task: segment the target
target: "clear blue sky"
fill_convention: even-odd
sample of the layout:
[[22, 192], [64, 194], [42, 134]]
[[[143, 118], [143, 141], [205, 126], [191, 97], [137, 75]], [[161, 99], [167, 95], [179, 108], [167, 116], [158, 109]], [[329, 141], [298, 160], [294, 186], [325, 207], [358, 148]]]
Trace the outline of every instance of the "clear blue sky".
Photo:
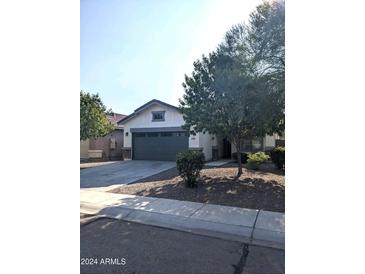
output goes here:
[[191, 74], [193, 61], [215, 49], [222, 40], [225, 32], [233, 25], [247, 20], [249, 13], [262, 1], [256, 0], [156, 0], [81, 0], [81, 11], [80, 88], [91, 93], [99, 93], [106, 106], [116, 112], [129, 115], [135, 109], [150, 100], [155, 98], [177, 106], [184, 91], [181, 85], [184, 79], [184, 74]]

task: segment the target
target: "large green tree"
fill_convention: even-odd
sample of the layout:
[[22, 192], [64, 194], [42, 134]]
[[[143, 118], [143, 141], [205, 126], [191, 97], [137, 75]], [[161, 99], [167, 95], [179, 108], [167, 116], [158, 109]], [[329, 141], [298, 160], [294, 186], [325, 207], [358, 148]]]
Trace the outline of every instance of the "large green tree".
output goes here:
[[284, 2], [278, 2], [270, 3], [266, 2], [256, 8], [250, 16], [249, 23], [235, 26], [227, 32], [223, 43], [218, 46], [217, 50], [194, 62], [194, 69], [191, 76], [186, 76], [183, 85], [185, 92], [179, 106], [185, 118], [185, 128], [190, 130], [192, 134], [199, 132], [207, 132], [227, 137], [236, 148], [238, 155], [238, 176], [242, 174], [242, 167], [240, 154], [242, 139], [263, 137], [274, 132], [280, 133], [284, 128], [284, 75], [285, 69], [284, 46]]
[[91, 94], [86, 92], [80, 91], [80, 140], [85, 140], [91, 138], [96, 138], [104, 136], [111, 132], [115, 128], [106, 117], [107, 110], [101, 99], [98, 94]]

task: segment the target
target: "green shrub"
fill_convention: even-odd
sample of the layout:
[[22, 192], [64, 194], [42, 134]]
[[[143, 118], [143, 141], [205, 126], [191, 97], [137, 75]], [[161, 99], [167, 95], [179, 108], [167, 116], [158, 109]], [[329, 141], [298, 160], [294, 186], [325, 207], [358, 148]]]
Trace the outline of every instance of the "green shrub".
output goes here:
[[[241, 162], [242, 164], [246, 164], [247, 163], [248, 155], [247, 153], [243, 152], [241, 152]], [[237, 152], [233, 152], [235, 153], [232, 153], [232, 158], [237, 161], [238, 157], [237, 156]]]
[[276, 147], [270, 152], [271, 159], [272, 161], [278, 169], [283, 169], [285, 162], [285, 148], [280, 146]]
[[177, 166], [177, 170], [179, 174], [183, 179], [188, 187], [193, 187], [197, 186], [197, 178], [199, 177], [201, 169], [203, 168], [205, 158], [203, 153], [199, 151], [193, 151], [189, 150], [187, 151], [181, 152], [177, 154], [177, 158], [176, 162]]
[[252, 153], [248, 154], [247, 167], [251, 169], [257, 170], [261, 164], [265, 162], [270, 159], [270, 156], [266, 154], [263, 152], [258, 152], [256, 153]]

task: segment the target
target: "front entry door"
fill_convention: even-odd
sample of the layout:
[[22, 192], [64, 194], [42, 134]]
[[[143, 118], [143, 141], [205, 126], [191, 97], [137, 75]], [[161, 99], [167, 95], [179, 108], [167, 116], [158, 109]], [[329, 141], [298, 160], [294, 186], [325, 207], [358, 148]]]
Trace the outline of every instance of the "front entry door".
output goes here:
[[231, 158], [231, 143], [226, 139], [228, 138], [224, 138], [223, 141], [223, 158]]

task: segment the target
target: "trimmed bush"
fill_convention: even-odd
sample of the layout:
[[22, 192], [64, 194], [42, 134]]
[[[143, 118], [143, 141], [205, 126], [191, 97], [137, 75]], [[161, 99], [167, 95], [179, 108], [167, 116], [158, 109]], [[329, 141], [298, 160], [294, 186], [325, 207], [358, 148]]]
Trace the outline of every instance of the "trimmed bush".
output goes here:
[[258, 152], [256, 153], [251, 153], [248, 155], [247, 166], [248, 168], [256, 170], [260, 168], [258, 167], [263, 163], [269, 160], [270, 158], [271, 157], [263, 152]]
[[181, 152], [177, 154], [177, 158], [176, 162], [177, 166], [177, 170], [179, 174], [183, 179], [188, 187], [196, 187], [197, 185], [197, 178], [199, 177], [201, 169], [203, 168], [205, 158], [203, 153], [199, 151], [193, 151], [189, 150], [187, 151]]
[[283, 169], [285, 162], [285, 148], [280, 146], [276, 147], [270, 152], [271, 159], [272, 161], [278, 169]]
[[[247, 153], [243, 152], [241, 152], [241, 162], [242, 164], [246, 164], [247, 163], [248, 155]], [[235, 153], [232, 153], [232, 157], [235, 161], [239, 160], [237, 158], [237, 152], [233, 152]]]

